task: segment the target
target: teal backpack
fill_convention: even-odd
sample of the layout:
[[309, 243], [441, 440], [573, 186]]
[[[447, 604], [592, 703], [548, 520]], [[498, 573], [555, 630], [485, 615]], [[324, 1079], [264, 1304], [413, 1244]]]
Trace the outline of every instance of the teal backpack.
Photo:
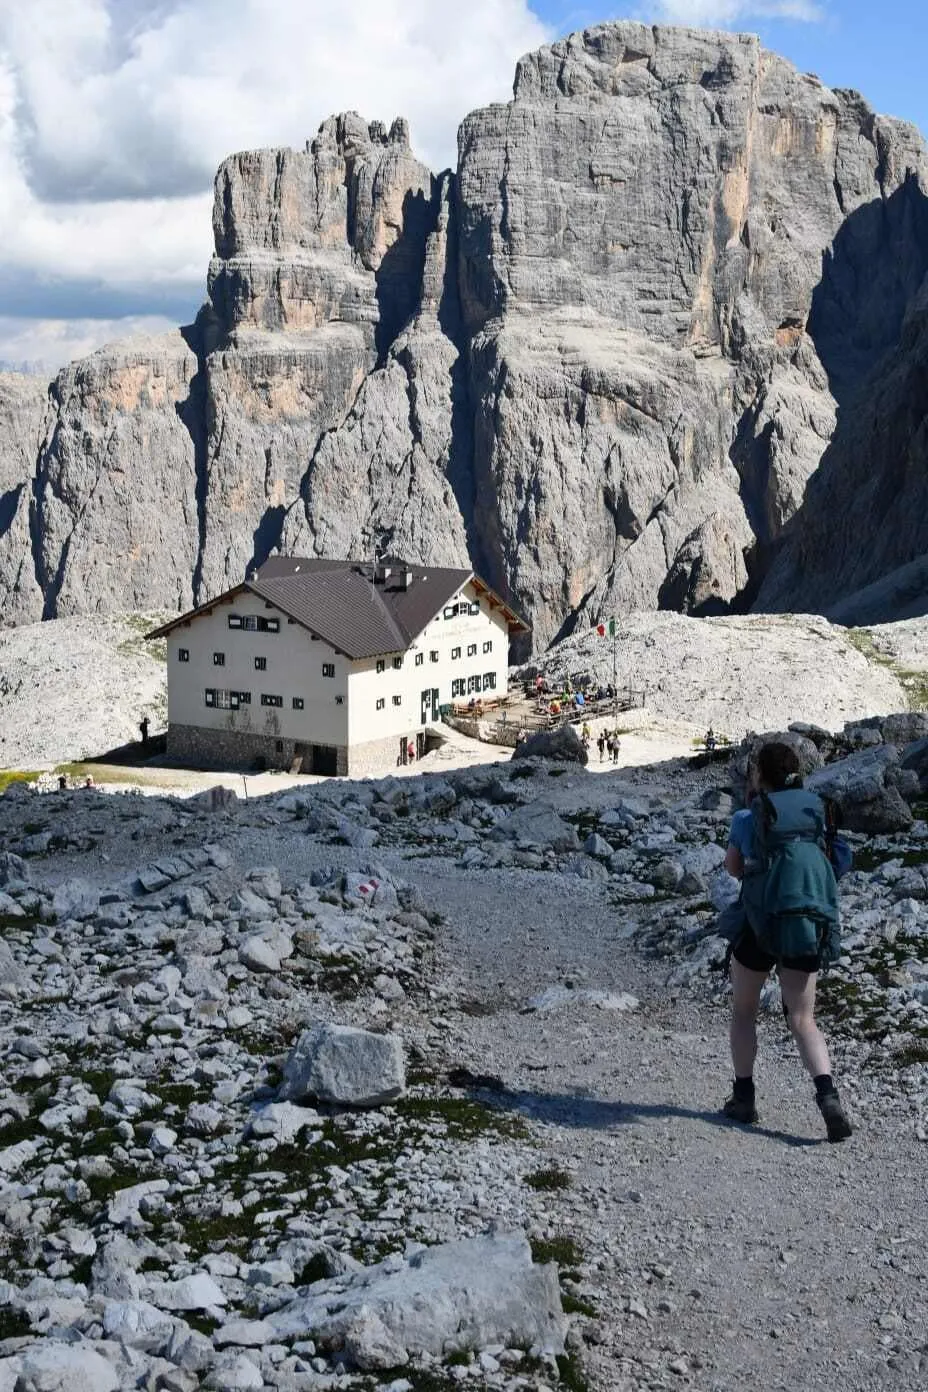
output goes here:
[[827, 853], [825, 805], [817, 795], [799, 788], [758, 795], [752, 805], [754, 852], [744, 871], [743, 900], [747, 919], [762, 949], [778, 960], [798, 957], [817, 958], [820, 968], [835, 962], [840, 954], [840, 925], [836, 878]]

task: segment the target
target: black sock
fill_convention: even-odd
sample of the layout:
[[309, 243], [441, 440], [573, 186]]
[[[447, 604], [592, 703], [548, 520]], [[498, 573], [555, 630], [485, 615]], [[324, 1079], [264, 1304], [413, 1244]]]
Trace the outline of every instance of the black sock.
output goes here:
[[755, 1096], [755, 1088], [753, 1077], [750, 1075], [744, 1078], [740, 1077], [735, 1077], [734, 1088], [734, 1097], [740, 1101], [753, 1101]]
[[821, 1098], [830, 1094], [836, 1091], [831, 1073], [815, 1076], [814, 1081], [817, 1097]]

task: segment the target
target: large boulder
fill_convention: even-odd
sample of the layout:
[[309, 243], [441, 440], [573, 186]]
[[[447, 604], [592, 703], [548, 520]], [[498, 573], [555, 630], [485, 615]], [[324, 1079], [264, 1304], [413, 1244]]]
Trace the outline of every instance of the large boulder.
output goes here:
[[395, 1100], [404, 1094], [406, 1085], [404, 1055], [401, 1041], [396, 1035], [382, 1035], [347, 1026], [326, 1023], [315, 1026], [302, 1034], [291, 1051], [284, 1065], [284, 1079], [279, 1091], [280, 1100], [304, 1101], [310, 1099], [358, 1107], [376, 1107]]
[[362, 1271], [324, 1293], [297, 1298], [267, 1317], [279, 1339], [310, 1337], [325, 1351], [341, 1351], [363, 1371], [399, 1367], [417, 1355], [440, 1357], [495, 1345], [541, 1347], [557, 1353], [562, 1350], [566, 1328], [555, 1266], [534, 1265], [528, 1243], [522, 1236], [506, 1235], [462, 1240], [418, 1252], [407, 1261], [395, 1257]]
[[552, 805], [542, 802], [535, 802], [516, 809], [496, 824], [488, 834], [492, 840], [511, 840], [543, 850], [549, 848], [560, 851], [576, 851], [580, 849], [579, 837], [574, 827], [562, 819]]
[[839, 809], [841, 824], [848, 830], [870, 833], [890, 833], [907, 829], [913, 823], [913, 814], [893, 779], [898, 767], [899, 752], [894, 745], [882, 744], [873, 748], [862, 750], [812, 773], [806, 780], [806, 788], [834, 801]]
[[928, 790], [928, 738], [917, 740], [910, 744], [903, 750], [900, 762], [903, 770], [915, 772], [919, 779], [922, 790]]
[[[49, 1341], [35, 1344], [13, 1359], [0, 1361], [0, 1388], [13, 1387], [19, 1392], [116, 1392], [122, 1382], [117, 1371], [105, 1358], [88, 1346]], [[16, 1369], [17, 1380], [8, 1383], [4, 1378], [4, 1373], [12, 1373]]]
[[516, 747], [512, 757], [515, 761], [535, 758], [571, 762], [586, 766], [588, 762], [588, 754], [573, 726], [564, 725], [552, 731], [541, 731], [529, 736]]
[[785, 744], [794, 750], [798, 756], [801, 776], [805, 778], [813, 771], [821, 768], [824, 762], [823, 755], [817, 743], [809, 736], [792, 727], [785, 731], [776, 731], [750, 735], [734, 754], [730, 767], [734, 783], [745, 782], [754, 776], [759, 752], [764, 745], [775, 742]]
[[928, 738], [928, 713], [912, 711], [887, 716], [881, 723], [881, 731], [885, 742], [893, 744], [901, 748], [915, 742]]

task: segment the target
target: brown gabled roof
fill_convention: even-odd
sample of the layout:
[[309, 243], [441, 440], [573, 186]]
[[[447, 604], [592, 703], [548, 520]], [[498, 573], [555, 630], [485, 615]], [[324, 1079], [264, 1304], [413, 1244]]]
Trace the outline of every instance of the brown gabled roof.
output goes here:
[[[528, 630], [525, 622], [469, 570], [409, 565], [395, 559], [379, 563], [390, 568], [388, 577], [374, 582], [374, 568], [369, 563], [294, 557], [271, 557], [256, 575], [210, 603], [181, 616], [146, 636], [161, 637], [219, 602], [249, 592], [271, 604], [352, 660], [404, 652], [441, 609], [472, 579], [505, 614], [511, 630]], [[401, 578], [405, 572], [409, 577], [408, 585]]]

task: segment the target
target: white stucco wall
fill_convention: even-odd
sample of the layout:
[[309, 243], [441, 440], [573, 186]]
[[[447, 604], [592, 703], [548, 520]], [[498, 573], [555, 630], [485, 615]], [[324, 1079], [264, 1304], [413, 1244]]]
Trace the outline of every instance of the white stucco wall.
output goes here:
[[[469, 585], [447, 603], [480, 603], [479, 615], [461, 614], [445, 620], [443, 607], [402, 658], [400, 669], [393, 668], [393, 654], [351, 662], [256, 596], [246, 595], [218, 603], [210, 613], [200, 615], [168, 634], [169, 720], [172, 724], [218, 730], [241, 730], [313, 744], [351, 746], [409, 734], [423, 727], [421, 693], [438, 689], [438, 705], [468, 700], [467, 680], [479, 676], [481, 696], [506, 695], [509, 645], [507, 620]], [[251, 702], [234, 711], [205, 705], [206, 689], [251, 692]], [[281, 625], [278, 634], [228, 628], [229, 615], [275, 617]], [[262, 707], [262, 692], [282, 696], [282, 708]], [[483, 690], [487, 673], [495, 674], [496, 690]], [[464, 694], [452, 696], [453, 681], [465, 681]], [[266, 671], [255, 670], [255, 656], [267, 658]], [[323, 677], [323, 664], [335, 665], [335, 678]], [[224, 666], [214, 665], [215, 652], [225, 653]], [[293, 697], [303, 698], [304, 710], [293, 710]], [[179, 662], [179, 649], [188, 649], [189, 662]], [[433, 723], [430, 704], [427, 723]]]
[[[467, 701], [466, 681], [472, 677], [481, 677], [481, 696], [504, 696], [507, 690], [509, 645], [508, 624], [498, 610], [492, 612], [486, 597], [479, 599], [473, 585], [467, 585], [460, 594], [452, 597], [416, 640], [403, 659], [402, 668], [394, 670], [391, 657], [385, 658], [385, 672], [376, 673], [376, 658], [355, 663], [349, 680], [349, 741], [353, 745], [392, 735], [398, 736], [422, 727], [422, 691], [439, 690], [438, 705], [451, 704], [453, 700]], [[444, 608], [461, 601], [480, 604], [480, 615], [460, 614], [445, 620]], [[483, 691], [484, 676], [492, 672], [497, 680], [495, 690]], [[456, 679], [465, 681], [465, 694], [452, 697], [452, 684]], [[383, 710], [376, 710], [378, 698], [386, 701]], [[401, 706], [394, 706], [393, 697], [401, 696]], [[485, 643], [493, 644], [490, 653], [483, 652]], [[476, 653], [468, 656], [468, 647], [476, 647]], [[416, 665], [416, 655], [422, 655], [422, 665]], [[458, 658], [451, 657], [456, 648], [461, 650]], [[432, 723], [430, 706], [428, 724]]]
[[[169, 722], [209, 729], [243, 730], [315, 744], [342, 746], [348, 742], [348, 662], [320, 640], [313, 641], [306, 630], [254, 595], [242, 595], [229, 602], [221, 602], [208, 614], [201, 615], [168, 634]], [[206, 688], [251, 692], [251, 703], [234, 712], [206, 706]], [[229, 614], [278, 618], [281, 627], [277, 634], [228, 628]], [[261, 706], [261, 693], [281, 695], [284, 705], [279, 708]], [[335, 679], [322, 677], [323, 662], [335, 665]], [[266, 671], [255, 670], [255, 656], [266, 657]], [[190, 652], [189, 663], [179, 662], [178, 651], [184, 647]], [[225, 665], [215, 666], [213, 653], [224, 652]], [[293, 697], [303, 698], [304, 710], [293, 710]], [[343, 705], [335, 704], [337, 695], [343, 696]]]

